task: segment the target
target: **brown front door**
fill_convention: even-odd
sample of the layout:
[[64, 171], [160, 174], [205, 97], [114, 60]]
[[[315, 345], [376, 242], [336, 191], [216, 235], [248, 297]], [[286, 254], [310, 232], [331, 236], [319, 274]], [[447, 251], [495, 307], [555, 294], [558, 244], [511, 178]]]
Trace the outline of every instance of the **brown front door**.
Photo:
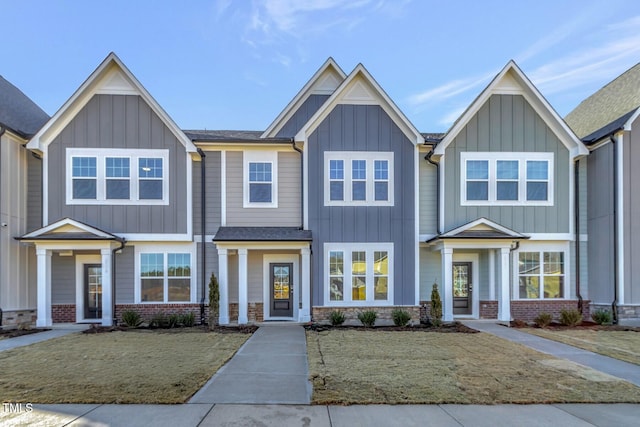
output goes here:
[[85, 319], [97, 319], [102, 318], [102, 279], [101, 264], [84, 264], [84, 271], [85, 295]]
[[453, 313], [461, 315], [472, 314], [472, 262], [453, 262], [453, 288], [454, 304]]
[[270, 263], [270, 316], [275, 317], [293, 317], [293, 263]]

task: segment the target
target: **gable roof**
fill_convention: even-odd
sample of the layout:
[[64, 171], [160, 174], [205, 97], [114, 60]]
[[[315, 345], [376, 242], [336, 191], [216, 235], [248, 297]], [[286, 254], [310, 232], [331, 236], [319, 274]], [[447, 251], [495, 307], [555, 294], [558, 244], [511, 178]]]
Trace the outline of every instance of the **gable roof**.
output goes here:
[[434, 156], [438, 157], [444, 155], [446, 148], [493, 94], [499, 94], [522, 95], [536, 112], [569, 150], [572, 158], [583, 155], [587, 155], [589, 151], [528, 78], [512, 59], [505, 66], [479, 95], [452, 126], [434, 150]]
[[261, 135], [262, 138], [271, 138], [276, 137], [278, 133], [294, 114], [303, 103], [313, 94], [331, 95], [346, 77], [345, 73], [337, 64], [333, 58], [329, 57], [290, 102], [265, 131]]
[[123, 239], [111, 233], [102, 230], [84, 223], [67, 217], [41, 228], [28, 233], [16, 240], [29, 241], [56, 240], [112, 240], [123, 241]]
[[482, 217], [429, 239], [427, 242], [438, 240], [447, 239], [528, 239], [529, 237], [499, 224], [486, 218]]
[[196, 153], [197, 149], [190, 139], [184, 134], [176, 124], [118, 57], [115, 53], [111, 52], [45, 125], [38, 131], [27, 145], [29, 149], [45, 152], [49, 144], [90, 100], [94, 94], [114, 94], [139, 95], [171, 131], [189, 153]]
[[581, 139], [591, 135], [591, 139], [599, 131], [629, 114], [628, 119], [640, 108], [640, 62], [620, 75], [583, 101], [566, 116], [565, 120]]
[[400, 110], [362, 64], [358, 64], [350, 74], [299, 131], [295, 137], [295, 141], [305, 141], [308, 137], [330, 113], [336, 105], [341, 104], [379, 105], [394, 121], [409, 140], [415, 145], [424, 144], [424, 137]]
[[15, 133], [26, 139], [30, 137], [37, 132], [40, 128], [50, 117], [37, 105], [21, 91], [7, 80], [0, 76], [0, 126], [8, 128]]
[[220, 227], [212, 240], [216, 242], [233, 241], [312, 241], [312, 234], [310, 230], [302, 230], [297, 227]]

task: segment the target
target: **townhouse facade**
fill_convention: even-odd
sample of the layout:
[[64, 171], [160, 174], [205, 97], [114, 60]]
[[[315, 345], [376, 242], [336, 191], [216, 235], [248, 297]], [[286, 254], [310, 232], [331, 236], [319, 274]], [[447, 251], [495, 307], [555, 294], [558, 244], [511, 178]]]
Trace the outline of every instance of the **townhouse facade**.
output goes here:
[[283, 320], [302, 322], [326, 320], [334, 309], [353, 317], [370, 308], [386, 319], [396, 307], [409, 311], [414, 321], [428, 317], [432, 284], [439, 287], [446, 322], [459, 318], [531, 319], [539, 313], [579, 307], [588, 317], [591, 295], [598, 295], [600, 284], [592, 284], [587, 196], [591, 177], [587, 173], [589, 150], [514, 63], [510, 61], [445, 134], [424, 134], [418, 131], [361, 63], [347, 74], [329, 57], [265, 131], [181, 130], [114, 53], [110, 54], [57, 112], [31, 135], [22, 151], [31, 160], [24, 172], [30, 185], [23, 196], [34, 204], [22, 213], [24, 227], [12, 233], [12, 244], [29, 254], [28, 278], [4, 281], [3, 288], [31, 288], [30, 309], [36, 311], [38, 327], [58, 322], [93, 322], [108, 326], [120, 320], [123, 310], [135, 310], [147, 317], [159, 312], [192, 312], [206, 322], [209, 277], [215, 273], [220, 285], [220, 324]]

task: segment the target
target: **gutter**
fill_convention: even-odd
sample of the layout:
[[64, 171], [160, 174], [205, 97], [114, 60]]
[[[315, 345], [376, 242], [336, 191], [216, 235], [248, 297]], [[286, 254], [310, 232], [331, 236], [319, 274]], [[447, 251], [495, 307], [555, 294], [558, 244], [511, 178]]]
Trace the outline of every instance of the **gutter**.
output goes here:
[[200, 303], [200, 321], [203, 326], [205, 322], [205, 305], [206, 283], [206, 243], [205, 239], [206, 233], [205, 234], [206, 218], [206, 166], [205, 161], [206, 155], [202, 149], [197, 148], [197, 152], [201, 157], [201, 240], [202, 252], [201, 281], [202, 291]]
[[303, 154], [302, 150], [298, 148], [295, 144], [295, 139], [292, 137], [290, 141], [293, 149], [299, 153], [301, 157], [300, 169], [301, 177], [300, 175], [301, 183], [301, 207], [300, 205], [301, 211], [301, 224], [299, 229], [302, 230], [304, 229], [304, 165]]
[[111, 278], [112, 294], [112, 311], [114, 326], [117, 326], [116, 309], [116, 291], [117, 287], [116, 278], [116, 252], [122, 250], [126, 245], [126, 241], [124, 238], [121, 240], [119, 240], [120, 246], [112, 250], [112, 274]]
[[579, 165], [580, 159], [577, 159], [574, 164], [574, 211], [575, 219], [574, 217], [575, 235], [575, 258], [576, 256], [575, 265], [575, 290], [578, 301], [578, 309], [581, 314], [583, 313], [583, 299], [580, 290], [580, 222], [579, 191], [580, 187], [579, 182]]
[[424, 158], [428, 162], [436, 167], [436, 227], [437, 235], [441, 235], [440, 224], [440, 172], [439, 163], [433, 161], [432, 158], [434, 151], [435, 145], [432, 145], [431, 149]]
[[618, 324], [618, 283], [619, 279], [618, 258], [618, 229], [619, 229], [617, 208], [618, 200], [618, 175], [617, 152], [616, 138], [610, 135], [610, 140], [612, 144], [612, 148], [613, 152], [612, 156], [613, 160], [613, 231], [613, 261], [614, 269], [613, 282], [614, 298], [611, 304], [612, 312], [612, 324]]

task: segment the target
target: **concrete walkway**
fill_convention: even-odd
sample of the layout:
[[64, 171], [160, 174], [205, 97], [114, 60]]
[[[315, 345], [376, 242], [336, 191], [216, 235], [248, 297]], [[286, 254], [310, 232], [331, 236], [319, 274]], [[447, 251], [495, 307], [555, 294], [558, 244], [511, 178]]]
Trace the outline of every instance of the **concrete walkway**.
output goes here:
[[41, 332], [25, 335], [18, 337], [0, 340], [0, 352], [40, 342], [78, 332], [88, 328], [88, 325], [78, 324], [66, 324], [62, 325], [58, 325], [54, 328], [48, 331]]
[[498, 324], [494, 321], [471, 320], [461, 322], [471, 328], [503, 338], [531, 348], [535, 350], [577, 363], [625, 380], [637, 386], [640, 386], [640, 366], [591, 352], [558, 342], [540, 337]]
[[309, 404], [311, 396], [311, 385], [308, 379], [308, 369], [305, 332], [301, 325], [262, 325], [228, 363], [221, 368], [204, 387], [193, 396], [190, 403], [304, 404]]

